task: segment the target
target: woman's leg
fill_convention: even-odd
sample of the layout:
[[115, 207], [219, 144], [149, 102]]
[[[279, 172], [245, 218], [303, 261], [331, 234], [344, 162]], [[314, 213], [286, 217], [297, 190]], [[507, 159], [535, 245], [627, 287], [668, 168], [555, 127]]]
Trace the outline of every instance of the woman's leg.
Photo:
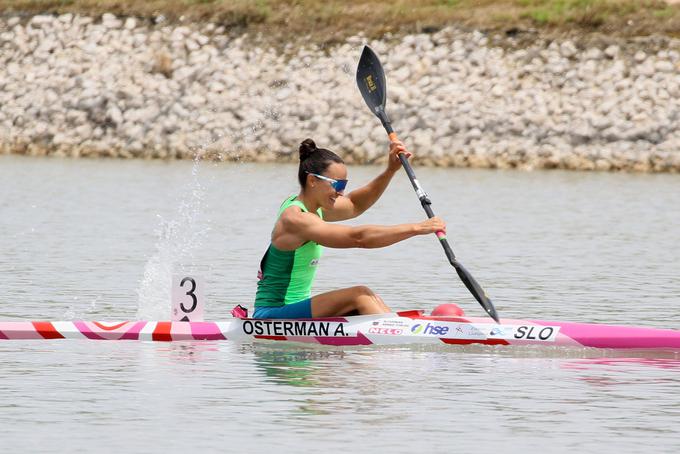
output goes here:
[[311, 318], [311, 297], [300, 302], [273, 307], [256, 307], [252, 318], [275, 319], [288, 319]]
[[384, 303], [382, 299], [369, 288], [364, 285], [331, 291], [312, 297], [311, 305], [312, 317], [319, 317], [341, 316], [356, 312], [360, 315], [386, 313], [390, 312], [390, 308]]

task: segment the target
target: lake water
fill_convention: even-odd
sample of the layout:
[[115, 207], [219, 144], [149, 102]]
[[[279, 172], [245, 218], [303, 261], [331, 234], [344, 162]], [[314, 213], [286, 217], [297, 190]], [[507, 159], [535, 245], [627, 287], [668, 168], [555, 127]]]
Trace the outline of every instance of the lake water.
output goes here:
[[[385, 348], [373, 347], [331, 348], [274, 344], [47, 341], [9, 341], [0, 344], [0, 445], [4, 450], [72, 452], [78, 450], [153, 452], [205, 451], [241, 452], [358, 451], [365, 452], [522, 452], [541, 449], [551, 452], [678, 452], [680, 448], [680, 355], [619, 354], [608, 358], [597, 350], [472, 347]], [[258, 267], [279, 203], [296, 190], [295, 165], [44, 159], [0, 156], [0, 319], [38, 320], [168, 318], [168, 276], [174, 272], [190, 272], [206, 278], [207, 319], [226, 319], [235, 303], [252, 305]], [[416, 168], [417, 176], [432, 198], [434, 211], [448, 222], [448, 235], [458, 256], [487, 291], [502, 317], [604, 322], [680, 329], [680, 177], [667, 175], [466, 170]], [[351, 285], [368, 284], [395, 310], [432, 307], [445, 302], [457, 302], [470, 315], [484, 315], [446, 260], [435, 237], [418, 237], [382, 250], [325, 250], [314, 293]], [[423, 213], [406, 177], [400, 173], [381, 200], [355, 223], [398, 223], [422, 220]], [[350, 191], [381, 171], [376, 167], [351, 167]]]

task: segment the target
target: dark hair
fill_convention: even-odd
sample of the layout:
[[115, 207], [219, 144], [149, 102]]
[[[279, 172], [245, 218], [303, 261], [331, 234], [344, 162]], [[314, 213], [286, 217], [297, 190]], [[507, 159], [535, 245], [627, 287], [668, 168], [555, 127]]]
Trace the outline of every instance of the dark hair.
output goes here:
[[301, 143], [299, 148], [300, 160], [298, 175], [299, 182], [303, 189], [305, 188], [307, 175], [308, 173], [323, 174], [332, 162], [344, 164], [344, 162], [336, 153], [324, 148], [318, 148], [312, 139], [308, 138]]

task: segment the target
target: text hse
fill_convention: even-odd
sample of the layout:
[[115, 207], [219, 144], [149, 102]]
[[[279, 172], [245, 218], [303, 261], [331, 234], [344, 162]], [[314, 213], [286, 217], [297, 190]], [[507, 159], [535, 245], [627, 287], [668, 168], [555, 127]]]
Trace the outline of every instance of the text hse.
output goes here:
[[421, 324], [417, 324], [411, 327], [411, 332], [415, 334], [434, 335], [444, 335], [448, 333], [450, 327], [444, 326], [439, 326], [429, 323], [425, 325]]

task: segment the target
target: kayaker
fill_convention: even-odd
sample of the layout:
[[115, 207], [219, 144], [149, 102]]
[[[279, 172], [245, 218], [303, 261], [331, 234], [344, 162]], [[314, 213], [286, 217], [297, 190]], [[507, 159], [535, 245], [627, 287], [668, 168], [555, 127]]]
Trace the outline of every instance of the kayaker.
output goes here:
[[352, 219], [362, 214], [378, 200], [401, 165], [398, 154], [411, 155], [400, 141], [390, 142], [387, 169], [366, 185], [344, 195], [347, 179], [347, 169], [342, 159], [335, 153], [325, 148], [318, 148], [313, 140], [306, 138], [299, 147], [300, 160], [298, 178], [301, 188], [299, 194], [288, 197], [281, 205], [271, 236], [271, 242], [260, 263], [259, 278], [255, 302], [254, 318], [303, 318], [337, 316], [352, 314], [370, 314], [391, 312], [389, 307], [367, 286], [356, 286], [311, 296], [311, 287], [324, 246], [335, 248], [378, 248], [388, 246], [417, 235], [423, 235], [445, 230], [445, 223], [437, 217], [416, 223], [393, 225], [369, 225], [353, 226], [334, 224], [334, 222]]

